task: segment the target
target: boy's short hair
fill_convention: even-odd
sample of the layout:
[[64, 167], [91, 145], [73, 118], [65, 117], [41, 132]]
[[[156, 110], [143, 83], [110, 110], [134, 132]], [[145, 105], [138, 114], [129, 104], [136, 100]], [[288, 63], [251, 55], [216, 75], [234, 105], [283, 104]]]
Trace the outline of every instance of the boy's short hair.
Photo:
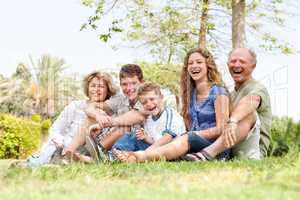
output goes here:
[[131, 77], [137, 76], [140, 82], [141, 81], [143, 80], [143, 74], [142, 70], [140, 66], [135, 64], [127, 64], [122, 66], [120, 71], [119, 74], [120, 81], [122, 78]]
[[156, 93], [154, 94], [161, 95], [162, 95], [161, 91], [160, 86], [153, 83], [147, 82], [149, 83], [145, 83], [140, 86], [138, 90], [138, 96], [141, 96], [148, 92], [154, 91]]

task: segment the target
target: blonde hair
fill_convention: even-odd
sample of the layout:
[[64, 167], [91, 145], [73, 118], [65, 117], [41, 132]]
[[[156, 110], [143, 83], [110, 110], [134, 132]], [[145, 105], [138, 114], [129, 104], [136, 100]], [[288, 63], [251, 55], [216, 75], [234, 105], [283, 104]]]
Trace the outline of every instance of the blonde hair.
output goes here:
[[207, 68], [207, 75], [208, 81], [214, 85], [219, 85], [224, 86], [224, 84], [221, 78], [221, 76], [217, 68], [216, 64], [212, 55], [208, 50], [201, 48], [196, 48], [188, 51], [185, 57], [184, 61], [184, 65], [181, 74], [181, 78], [180, 85], [181, 89], [182, 111], [181, 113], [184, 119], [186, 125], [188, 129], [190, 129], [192, 124], [191, 119], [189, 113], [190, 101], [192, 94], [192, 92], [195, 87], [195, 83], [188, 73], [188, 62], [190, 55], [194, 53], [198, 53], [202, 55], [205, 59], [205, 61]]
[[161, 90], [159, 85], [149, 82], [143, 84], [139, 87], [138, 91], [138, 95], [139, 97], [143, 95], [148, 92], [154, 91], [156, 95], [160, 95], [160, 96], [162, 95]]
[[106, 97], [105, 100], [109, 99], [110, 97], [115, 95], [117, 93], [118, 89], [114, 83], [113, 82], [111, 75], [110, 75], [107, 73], [98, 71], [94, 71], [86, 75], [83, 80], [83, 85], [84, 93], [88, 98], [88, 94], [89, 84], [93, 78], [97, 77], [99, 79], [104, 80], [108, 88], [108, 92]]

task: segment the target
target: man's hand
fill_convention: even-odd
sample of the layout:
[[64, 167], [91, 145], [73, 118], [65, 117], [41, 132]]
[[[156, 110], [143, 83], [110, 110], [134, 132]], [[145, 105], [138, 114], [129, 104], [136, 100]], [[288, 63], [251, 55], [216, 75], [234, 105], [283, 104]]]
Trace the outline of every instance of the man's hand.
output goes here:
[[224, 131], [224, 144], [226, 148], [230, 148], [235, 145], [237, 140], [237, 136], [238, 132], [237, 131], [237, 123], [228, 123], [227, 126]]

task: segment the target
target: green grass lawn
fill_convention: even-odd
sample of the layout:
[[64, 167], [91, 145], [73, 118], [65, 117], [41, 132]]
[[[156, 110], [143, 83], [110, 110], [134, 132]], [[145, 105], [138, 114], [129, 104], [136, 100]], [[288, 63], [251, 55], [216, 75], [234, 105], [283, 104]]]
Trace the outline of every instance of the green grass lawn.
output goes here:
[[5, 160], [0, 160], [0, 200], [14, 200], [39, 199], [55, 200], [70, 199], [74, 200], [113, 199], [149, 199], [153, 200], [160, 199], [215, 199], [219, 200], [224, 199], [292, 199], [300, 199], [300, 154], [296, 154], [280, 158], [269, 158], [262, 161], [242, 161], [220, 162], [152, 162], [140, 164], [130, 164], [110, 163], [95, 165], [84, 165], [78, 164], [70, 166], [46, 166], [32, 169], [8, 168], [11, 161]]

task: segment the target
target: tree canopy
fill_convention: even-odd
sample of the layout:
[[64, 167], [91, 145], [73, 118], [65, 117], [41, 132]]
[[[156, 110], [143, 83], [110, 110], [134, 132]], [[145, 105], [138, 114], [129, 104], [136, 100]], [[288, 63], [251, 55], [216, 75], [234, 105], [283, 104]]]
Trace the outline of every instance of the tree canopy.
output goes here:
[[236, 46], [235, 42], [244, 43], [252, 47], [260, 47], [268, 51], [274, 51], [279, 50], [284, 53], [292, 53], [292, 46], [283, 40], [276, 38], [272, 31], [274, 26], [284, 28], [284, 23], [286, 18], [298, 13], [284, 11], [290, 1], [274, 0], [268, 0], [264, 1], [260, 0], [249, 1], [243, 0], [184, 0], [167, 0], [162, 2], [154, 0], [128, 0], [124, 1], [114, 0], [103, 0], [99, 1], [87, 0], [82, 0], [83, 5], [94, 8], [95, 12], [89, 17], [88, 22], [82, 25], [81, 30], [89, 28], [99, 32], [99, 39], [106, 42], [113, 38], [113, 45], [120, 45], [127, 46], [129, 41], [133, 46], [148, 49], [160, 62], [176, 62], [181, 60], [186, 51], [192, 47], [203, 46], [218, 53], [231, 49], [231, 46]]

